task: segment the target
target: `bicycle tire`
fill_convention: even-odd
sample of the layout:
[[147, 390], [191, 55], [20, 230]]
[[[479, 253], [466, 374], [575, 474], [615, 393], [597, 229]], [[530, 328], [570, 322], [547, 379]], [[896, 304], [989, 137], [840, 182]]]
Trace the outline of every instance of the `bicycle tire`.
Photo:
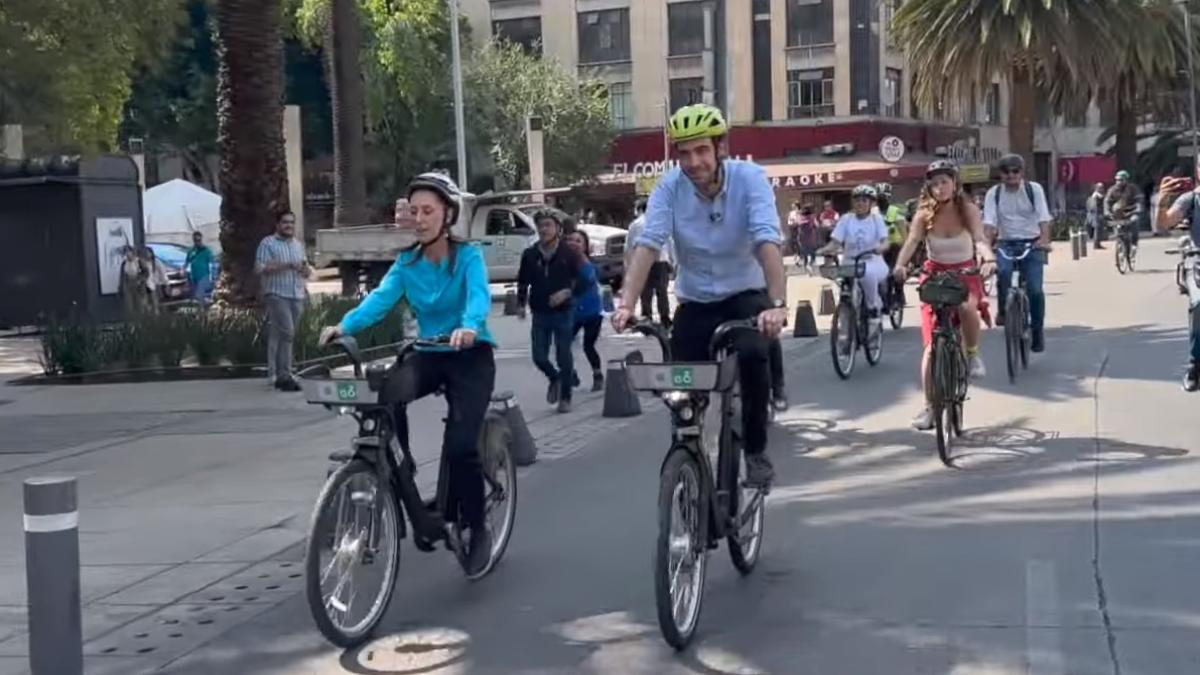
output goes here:
[[[326, 481], [319, 495], [311, 517], [305, 560], [305, 583], [307, 604], [319, 631], [332, 643], [342, 648], [352, 648], [368, 640], [385, 614], [392, 598], [400, 559], [399, 535], [400, 519], [403, 515], [388, 482], [381, 480], [374, 466], [361, 459], [354, 459], [338, 468]], [[356, 629], [350, 630], [337, 626], [328, 614], [322, 582], [320, 551], [327, 538], [322, 527], [332, 502], [341, 492], [341, 487], [360, 474], [372, 476], [376, 491], [376, 502], [383, 507], [383, 519], [391, 518], [392, 535], [390, 545], [390, 559], [384, 562], [383, 581], [367, 615]]]
[[1019, 332], [1019, 350], [1021, 369], [1028, 369], [1031, 345], [1031, 330], [1030, 311], [1028, 298], [1023, 292], [1020, 297]]
[[1133, 273], [1135, 270], [1135, 256], [1132, 241], [1127, 243], [1125, 248], [1126, 258], [1126, 267], [1129, 273]]
[[903, 324], [904, 312], [905, 308], [903, 300], [903, 284], [890, 277], [888, 286], [891, 290], [889, 301], [889, 320], [894, 330], [899, 330]]
[[[835, 371], [842, 380], [848, 379], [853, 371], [857, 352], [857, 341], [854, 312], [851, 304], [843, 301], [837, 304], [830, 330], [830, 341], [831, 355]], [[849, 331], [846, 337], [846, 362], [844, 365], [839, 358], [839, 339], [843, 331]]]
[[[707, 487], [697, 459], [685, 447], [677, 446], [670, 451], [661, 470], [658, 503], [658, 519], [659, 527], [654, 559], [654, 579], [657, 616], [661, 634], [666, 642], [677, 651], [686, 648], [694, 636], [701, 612], [707, 565], [706, 514]], [[671, 589], [672, 572], [671, 568], [673, 507], [675, 501], [677, 481], [689, 475], [694, 479], [697, 489], [693, 506], [696, 520], [694, 536], [701, 540], [692, 544], [695, 555], [694, 577], [688, 580], [694, 596], [683, 626], [678, 625], [674, 611], [675, 601]]]
[[930, 360], [930, 367], [934, 384], [934, 397], [933, 406], [936, 439], [939, 458], [945, 466], [952, 467], [953, 406], [959, 386], [956, 381], [954, 348], [945, 336], [937, 336], [935, 340]]
[[1015, 385], [1019, 371], [1021, 356], [1021, 345], [1023, 338], [1024, 322], [1022, 318], [1024, 309], [1018, 292], [1012, 291], [1009, 296], [1006, 309], [1006, 318], [1004, 327], [1006, 350], [1006, 364], [1010, 383]]
[[1123, 275], [1127, 273], [1124, 265], [1127, 259], [1124, 249], [1126, 245], [1123, 238], [1118, 238], [1115, 247], [1115, 261], [1118, 272]]
[[[467, 577], [473, 580], [481, 578], [490, 573], [503, 557], [511, 538], [515, 523], [518, 490], [515, 460], [512, 456], [512, 432], [504, 418], [498, 413], [490, 412], [485, 419], [485, 426], [480, 445], [480, 460], [484, 475], [485, 519], [488, 519], [493, 539], [488, 566], [479, 574]], [[491, 506], [496, 491], [501, 490], [499, 478], [503, 478], [504, 507], [502, 526], [498, 528], [490, 524]]]
[[[728, 550], [734, 567], [744, 576], [752, 572], [761, 555], [765, 531], [765, 495], [758, 494], [759, 490], [743, 488], [740, 484], [740, 471], [735, 471], [730, 492], [730, 516], [736, 524], [742, 519], [741, 504], [745, 498], [756, 499], [757, 503], [752, 512], [750, 526], [753, 535], [745, 538], [749, 541], [744, 546], [741, 527], [735, 528], [727, 538]], [[739, 447], [736, 451], [739, 456], [735, 466], [740, 469], [744, 454]]]
[[[863, 346], [864, 354], [869, 365], [873, 367], [877, 365], [882, 360], [883, 346], [883, 327], [881, 319], [878, 326], [878, 330], [872, 339], [872, 329], [871, 320], [868, 318], [865, 322], [865, 327], [862, 331], [864, 337]], [[875, 343], [873, 347], [872, 342]]]
[[952, 429], [956, 437], [961, 437], [963, 434], [963, 424], [964, 404], [961, 400], [952, 405]]

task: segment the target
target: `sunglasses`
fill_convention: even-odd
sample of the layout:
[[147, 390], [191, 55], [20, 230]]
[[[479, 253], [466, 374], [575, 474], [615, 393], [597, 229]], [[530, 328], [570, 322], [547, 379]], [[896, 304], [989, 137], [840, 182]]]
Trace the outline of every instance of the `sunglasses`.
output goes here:
[[293, 225], [297, 222], [293, 219], [284, 219], [280, 221], [280, 223], [286, 225]]
[[1005, 168], [1000, 170], [1003, 175], [1018, 175], [1022, 173], [1022, 169], [1016, 168]]

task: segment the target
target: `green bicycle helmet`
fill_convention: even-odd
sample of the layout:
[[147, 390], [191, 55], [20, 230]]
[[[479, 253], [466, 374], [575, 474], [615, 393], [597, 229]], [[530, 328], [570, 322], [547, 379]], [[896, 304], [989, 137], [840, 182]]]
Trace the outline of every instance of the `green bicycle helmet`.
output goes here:
[[705, 104], [696, 104], [682, 107], [671, 116], [669, 123], [669, 133], [672, 141], [676, 143], [705, 138], [716, 138], [728, 134], [728, 126], [720, 110], [713, 106]]
[[1130, 180], [1131, 176], [1129, 172], [1125, 170], [1119, 170], [1115, 175], [1116, 180], [1126, 180], [1126, 181]]

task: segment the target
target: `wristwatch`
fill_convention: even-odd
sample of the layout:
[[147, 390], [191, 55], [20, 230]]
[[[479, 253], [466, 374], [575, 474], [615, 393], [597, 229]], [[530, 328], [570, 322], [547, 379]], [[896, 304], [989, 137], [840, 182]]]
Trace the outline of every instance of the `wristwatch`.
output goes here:
[[786, 308], [786, 301], [782, 299], [772, 299], [771, 304], [772, 308], [777, 309], [782, 309]]

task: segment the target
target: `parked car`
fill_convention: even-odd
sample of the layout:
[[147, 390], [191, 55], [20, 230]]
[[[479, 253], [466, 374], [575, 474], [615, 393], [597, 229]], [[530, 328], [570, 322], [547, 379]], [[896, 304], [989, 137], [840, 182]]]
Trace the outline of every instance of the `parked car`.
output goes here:
[[[188, 277], [187, 258], [189, 247], [174, 243], [166, 242], [147, 242], [146, 246], [152, 250], [159, 263], [163, 267], [167, 277], [167, 285], [159, 289], [161, 300], [168, 302], [190, 300], [192, 295], [191, 284]], [[211, 278], [215, 280], [220, 276], [220, 256], [215, 256], [212, 265]]]

